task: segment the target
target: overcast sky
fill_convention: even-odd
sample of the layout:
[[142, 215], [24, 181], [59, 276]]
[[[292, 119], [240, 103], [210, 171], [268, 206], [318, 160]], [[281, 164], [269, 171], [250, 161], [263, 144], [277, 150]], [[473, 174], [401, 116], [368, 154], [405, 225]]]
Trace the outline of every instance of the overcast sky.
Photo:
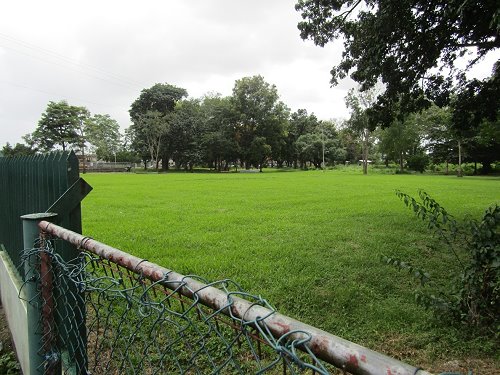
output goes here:
[[[87, 107], [92, 113], [109, 114], [119, 122], [123, 130], [130, 125], [128, 110], [142, 89], [151, 87], [154, 83], [169, 83], [186, 89], [191, 97], [200, 97], [209, 91], [230, 95], [236, 79], [259, 74], [268, 82], [276, 85], [281, 98], [293, 111], [303, 107], [323, 119], [348, 117], [343, 98], [354, 84], [346, 79], [334, 88], [329, 87], [330, 69], [340, 61], [342, 46], [340, 42], [331, 43], [324, 48], [316, 47], [311, 41], [301, 41], [297, 27], [300, 16], [294, 9], [295, 0], [156, 0], [140, 1], [118, 0], [56, 1], [52, 0], [10, 1], [2, 0], [0, 10], [0, 148], [7, 142], [14, 143], [21, 141], [21, 136], [34, 130], [49, 101], [67, 100], [69, 104]], [[480, 76], [488, 75], [492, 64]]]

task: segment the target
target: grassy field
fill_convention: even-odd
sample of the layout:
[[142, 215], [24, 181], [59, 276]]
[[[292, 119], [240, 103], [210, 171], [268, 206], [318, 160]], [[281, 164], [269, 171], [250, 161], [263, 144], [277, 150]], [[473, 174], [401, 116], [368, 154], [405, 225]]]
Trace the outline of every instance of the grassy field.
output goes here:
[[199, 275], [211, 280], [229, 278], [237, 282], [250, 293], [261, 295], [281, 312], [347, 339], [434, 371], [441, 371], [457, 365], [493, 369], [499, 364], [494, 341], [467, 337], [457, 329], [444, 326], [429, 313], [414, 304], [413, 285], [406, 274], [384, 265], [379, 259], [382, 254], [408, 259], [430, 271], [433, 276], [445, 283], [458, 271], [448, 253], [433, 253], [425, 246], [433, 241], [424, 224], [416, 221], [394, 194], [395, 188], [417, 196], [418, 189], [424, 189], [459, 219], [468, 213], [478, 218], [487, 206], [500, 200], [500, 178], [373, 174], [365, 176], [351, 170], [329, 171], [210, 174], [87, 174], [84, 178], [95, 188], [83, 203], [83, 224], [84, 234], [181, 273]]

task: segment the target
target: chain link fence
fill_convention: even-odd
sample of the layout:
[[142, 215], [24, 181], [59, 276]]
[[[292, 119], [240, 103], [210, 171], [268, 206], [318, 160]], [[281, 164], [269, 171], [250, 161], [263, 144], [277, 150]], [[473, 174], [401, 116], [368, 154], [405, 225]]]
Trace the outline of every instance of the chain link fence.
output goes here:
[[[280, 314], [264, 298], [247, 293], [236, 283], [228, 279], [211, 282], [195, 275], [185, 276], [43, 220], [33, 224], [42, 231], [33, 248], [22, 251], [22, 261], [26, 277], [20, 293], [26, 299], [28, 307], [28, 324], [33, 326], [34, 335], [29, 356], [37, 358], [30, 364], [34, 374], [209, 374], [300, 374], [304, 373], [319, 374], [341, 373], [366, 374], [430, 375], [429, 373]], [[77, 246], [80, 251], [76, 258], [68, 259], [60, 255], [59, 250], [65, 242]]]
[[[191, 290], [193, 299], [185, 297], [180, 290], [189, 287], [185, 280], [169, 281], [167, 273], [162, 280], [151, 282], [138, 269], [136, 273], [88, 252], [82, 252], [79, 258], [67, 263], [54, 250], [53, 241], [42, 241], [33, 249], [25, 250], [22, 255], [23, 263], [29, 265], [30, 272], [23, 287], [36, 286], [37, 293], [27, 302], [42, 311], [38, 325], [41, 341], [39, 355], [42, 359], [43, 373], [55, 373], [62, 370], [66, 374], [234, 374], [262, 373], [299, 374], [309, 369], [309, 373], [328, 374], [335, 368], [323, 363], [307, 348], [308, 338], [297, 340], [291, 339], [292, 331], [276, 339], [265, 324], [266, 315], [249, 321], [231, 314], [234, 297], [243, 297], [255, 305], [263, 306], [275, 313], [271, 306], [263, 298], [246, 293], [232, 280], [222, 280], [211, 283], [197, 276], [188, 276], [227, 293], [227, 305], [216, 311], [203, 305], [197, 295], [200, 291]], [[72, 307], [81, 305], [83, 301], [87, 311], [75, 311]]]

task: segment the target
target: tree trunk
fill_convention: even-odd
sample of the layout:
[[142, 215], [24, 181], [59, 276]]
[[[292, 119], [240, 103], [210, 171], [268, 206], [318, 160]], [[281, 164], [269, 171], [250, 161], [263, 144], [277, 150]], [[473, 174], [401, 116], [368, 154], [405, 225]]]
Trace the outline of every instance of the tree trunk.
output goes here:
[[362, 149], [363, 169], [363, 174], [367, 176], [368, 168], [368, 149], [369, 131], [366, 127], [362, 132]]
[[445, 169], [445, 175], [448, 175], [449, 173], [449, 162], [450, 161], [446, 160]]
[[458, 171], [457, 176], [459, 177], [463, 177], [462, 166], [462, 159], [461, 146], [461, 142], [459, 139], [458, 144]]
[[403, 173], [404, 169], [404, 152], [401, 152], [400, 155], [400, 172]]
[[366, 175], [367, 175], [367, 167], [368, 147], [366, 138], [363, 142], [363, 174]]
[[86, 172], [86, 162], [85, 151], [85, 147], [83, 144], [82, 149], [82, 153], [83, 167], [83, 171], [82, 171], [84, 175]]

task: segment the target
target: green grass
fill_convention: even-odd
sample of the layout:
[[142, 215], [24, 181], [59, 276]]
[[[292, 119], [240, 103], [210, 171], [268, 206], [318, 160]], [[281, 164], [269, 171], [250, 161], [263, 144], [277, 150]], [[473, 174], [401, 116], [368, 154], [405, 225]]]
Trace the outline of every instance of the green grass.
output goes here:
[[416, 306], [413, 299], [413, 285], [407, 275], [382, 264], [379, 259], [382, 254], [408, 259], [430, 271], [432, 275], [446, 283], [457, 270], [450, 255], [431, 253], [425, 245], [433, 241], [423, 223], [417, 222], [394, 194], [395, 188], [417, 196], [418, 189], [424, 189], [459, 219], [469, 213], [478, 218], [487, 206], [500, 200], [500, 178], [373, 174], [366, 176], [344, 169], [339, 171], [247, 174], [88, 174], [83, 177], [95, 188], [83, 203], [83, 224], [84, 234], [183, 274], [195, 274], [211, 280], [231, 278], [251, 293], [261, 295], [281, 312], [339, 336], [384, 352], [414, 364], [426, 364], [433, 367], [448, 358], [489, 357], [494, 351], [494, 342], [467, 338], [456, 329], [443, 326], [434, 320], [431, 314]]

